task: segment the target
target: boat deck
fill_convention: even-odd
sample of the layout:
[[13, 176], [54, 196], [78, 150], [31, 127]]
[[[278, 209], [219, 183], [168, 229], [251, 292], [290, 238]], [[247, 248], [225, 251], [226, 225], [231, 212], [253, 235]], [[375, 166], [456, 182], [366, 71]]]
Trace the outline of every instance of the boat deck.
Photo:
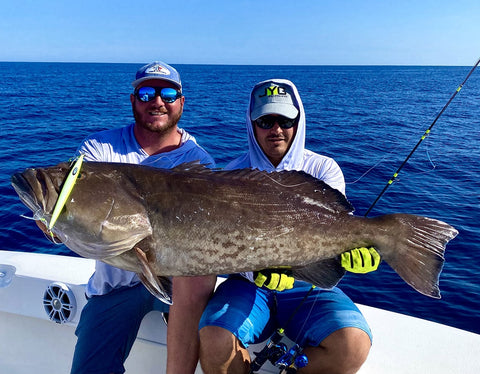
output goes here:
[[[2, 337], [0, 341], [0, 372], [12, 374], [29, 374], [33, 372], [41, 374], [69, 372], [71, 360], [76, 339], [74, 332], [82, 308], [85, 303], [84, 286], [94, 269], [94, 261], [80, 258], [8, 251], [0, 251], [0, 329]], [[374, 340], [370, 355], [358, 374], [416, 374], [420, 373], [451, 374], [480, 374], [480, 335], [416, 318], [359, 304], [373, 331]], [[160, 312], [150, 312], [142, 323], [136, 342], [126, 363], [127, 373], [163, 373], [165, 369], [166, 341], [166, 328]], [[72, 309], [67, 322], [60, 324], [51, 321], [44, 306], [44, 293], [53, 284], [66, 285], [70, 291]], [[272, 365], [266, 364], [261, 373], [279, 373]], [[253, 351], [263, 348], [263, 344], [249, 348]]]

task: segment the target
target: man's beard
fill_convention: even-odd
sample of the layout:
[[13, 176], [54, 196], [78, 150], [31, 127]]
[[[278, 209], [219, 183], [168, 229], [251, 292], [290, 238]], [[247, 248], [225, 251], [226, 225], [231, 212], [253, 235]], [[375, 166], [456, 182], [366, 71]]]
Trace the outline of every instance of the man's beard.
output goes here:
[[174, 114], [170, 114], [169, 119], [163, 126], [159, 127], [150, 122], [144, 121], [141, 114], [137, 110], [135, 103], [133, 109], [133, 113], [136, 124], [152, 132], [154, 132], [160, 135], [168, 133], [175, 129], [179, 120], [180, 120], [182, 114], [181, 110]]

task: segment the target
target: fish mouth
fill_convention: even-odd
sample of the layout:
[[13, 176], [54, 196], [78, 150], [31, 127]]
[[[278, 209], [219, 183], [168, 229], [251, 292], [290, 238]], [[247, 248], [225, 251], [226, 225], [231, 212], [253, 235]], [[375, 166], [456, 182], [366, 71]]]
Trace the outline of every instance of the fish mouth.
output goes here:
[[11, 178], [11, 183], [13, 187], [18, 195], [21, 201], [33, 212], [37, 212], [41, 207], [41, 206], [37, 199], [33, 189], [30, 184], [23, 175], [22, 173], [15, 173]]
[[36, 215], [40, 214], [42, 217], [46, 214], [51, 212], [58, 196], [58, 192], [55, 188], [49, 176], [41, 170], [32, 169], [28, 169], [21, 173], [15, 173], [11, 178], [11, 183], [22, 202]]

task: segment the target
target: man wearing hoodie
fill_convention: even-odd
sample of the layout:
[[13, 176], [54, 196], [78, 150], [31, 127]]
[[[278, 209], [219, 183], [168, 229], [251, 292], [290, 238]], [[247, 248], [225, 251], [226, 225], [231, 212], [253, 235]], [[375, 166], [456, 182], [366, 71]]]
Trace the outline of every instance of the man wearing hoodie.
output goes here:
[[[248, 345], [266, 340], [279, 328], [283, 328], [286, 336], [301, 346], [308, 359], [308, 365], [301, 369], [298, 373], [356, 373], [365, 361], [370, 349], [372, 337], [369, 327], [362, 314], [350, 299], [338, 288], [327, 290], [315, 288], [303, 281], [295, 281], [286, 273], [261, 272], [233, 275], [221, 284], [206, 307], [200, 323], [200, 362], [205, 373], [250, 373], [250, 359], [247, 349]], [[282, 79], [271, 79], [257, 84], [252, 90], [247, 115], [248, 152], [231, 162], [225, 169], [254, 168], [271, 172], [283, 170], [301, 170], [321, 180], [345, 194], [345, 184], [343, 174], [337, 163], [331, 158], [317, 154], [305, 148], [306, 129], [304, 108], [296, 87], [292, 82]], [[376, 270], [380, 261], [379, 256], [374, 249], [359, 248], [342, 254], [342, 264], [347, 270], [360, 273]]]

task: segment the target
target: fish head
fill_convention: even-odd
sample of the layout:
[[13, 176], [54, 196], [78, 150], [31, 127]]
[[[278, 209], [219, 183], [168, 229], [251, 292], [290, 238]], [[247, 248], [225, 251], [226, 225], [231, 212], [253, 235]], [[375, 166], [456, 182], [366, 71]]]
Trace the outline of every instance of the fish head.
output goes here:
[[[151, 235], [152, 229], [141, 197], [136, 190], [135, 186], [119, 171], [113, 167], [105, 167], [104, 163], [87, 162], [82, 165], [81, 170], [76, 182], [51, 231], [68, 247], [81, 256], [101, 260], [118, 255], [133, 248], [136, 243]], [[12, 184], [20, 199], [33, 213], [33, 219], [43, 221], [48, 227], [62, 187], [70, 170], [70, 164], [62, 163], [56, 166], [45, 168], [30, 168], [12, 176]]]

